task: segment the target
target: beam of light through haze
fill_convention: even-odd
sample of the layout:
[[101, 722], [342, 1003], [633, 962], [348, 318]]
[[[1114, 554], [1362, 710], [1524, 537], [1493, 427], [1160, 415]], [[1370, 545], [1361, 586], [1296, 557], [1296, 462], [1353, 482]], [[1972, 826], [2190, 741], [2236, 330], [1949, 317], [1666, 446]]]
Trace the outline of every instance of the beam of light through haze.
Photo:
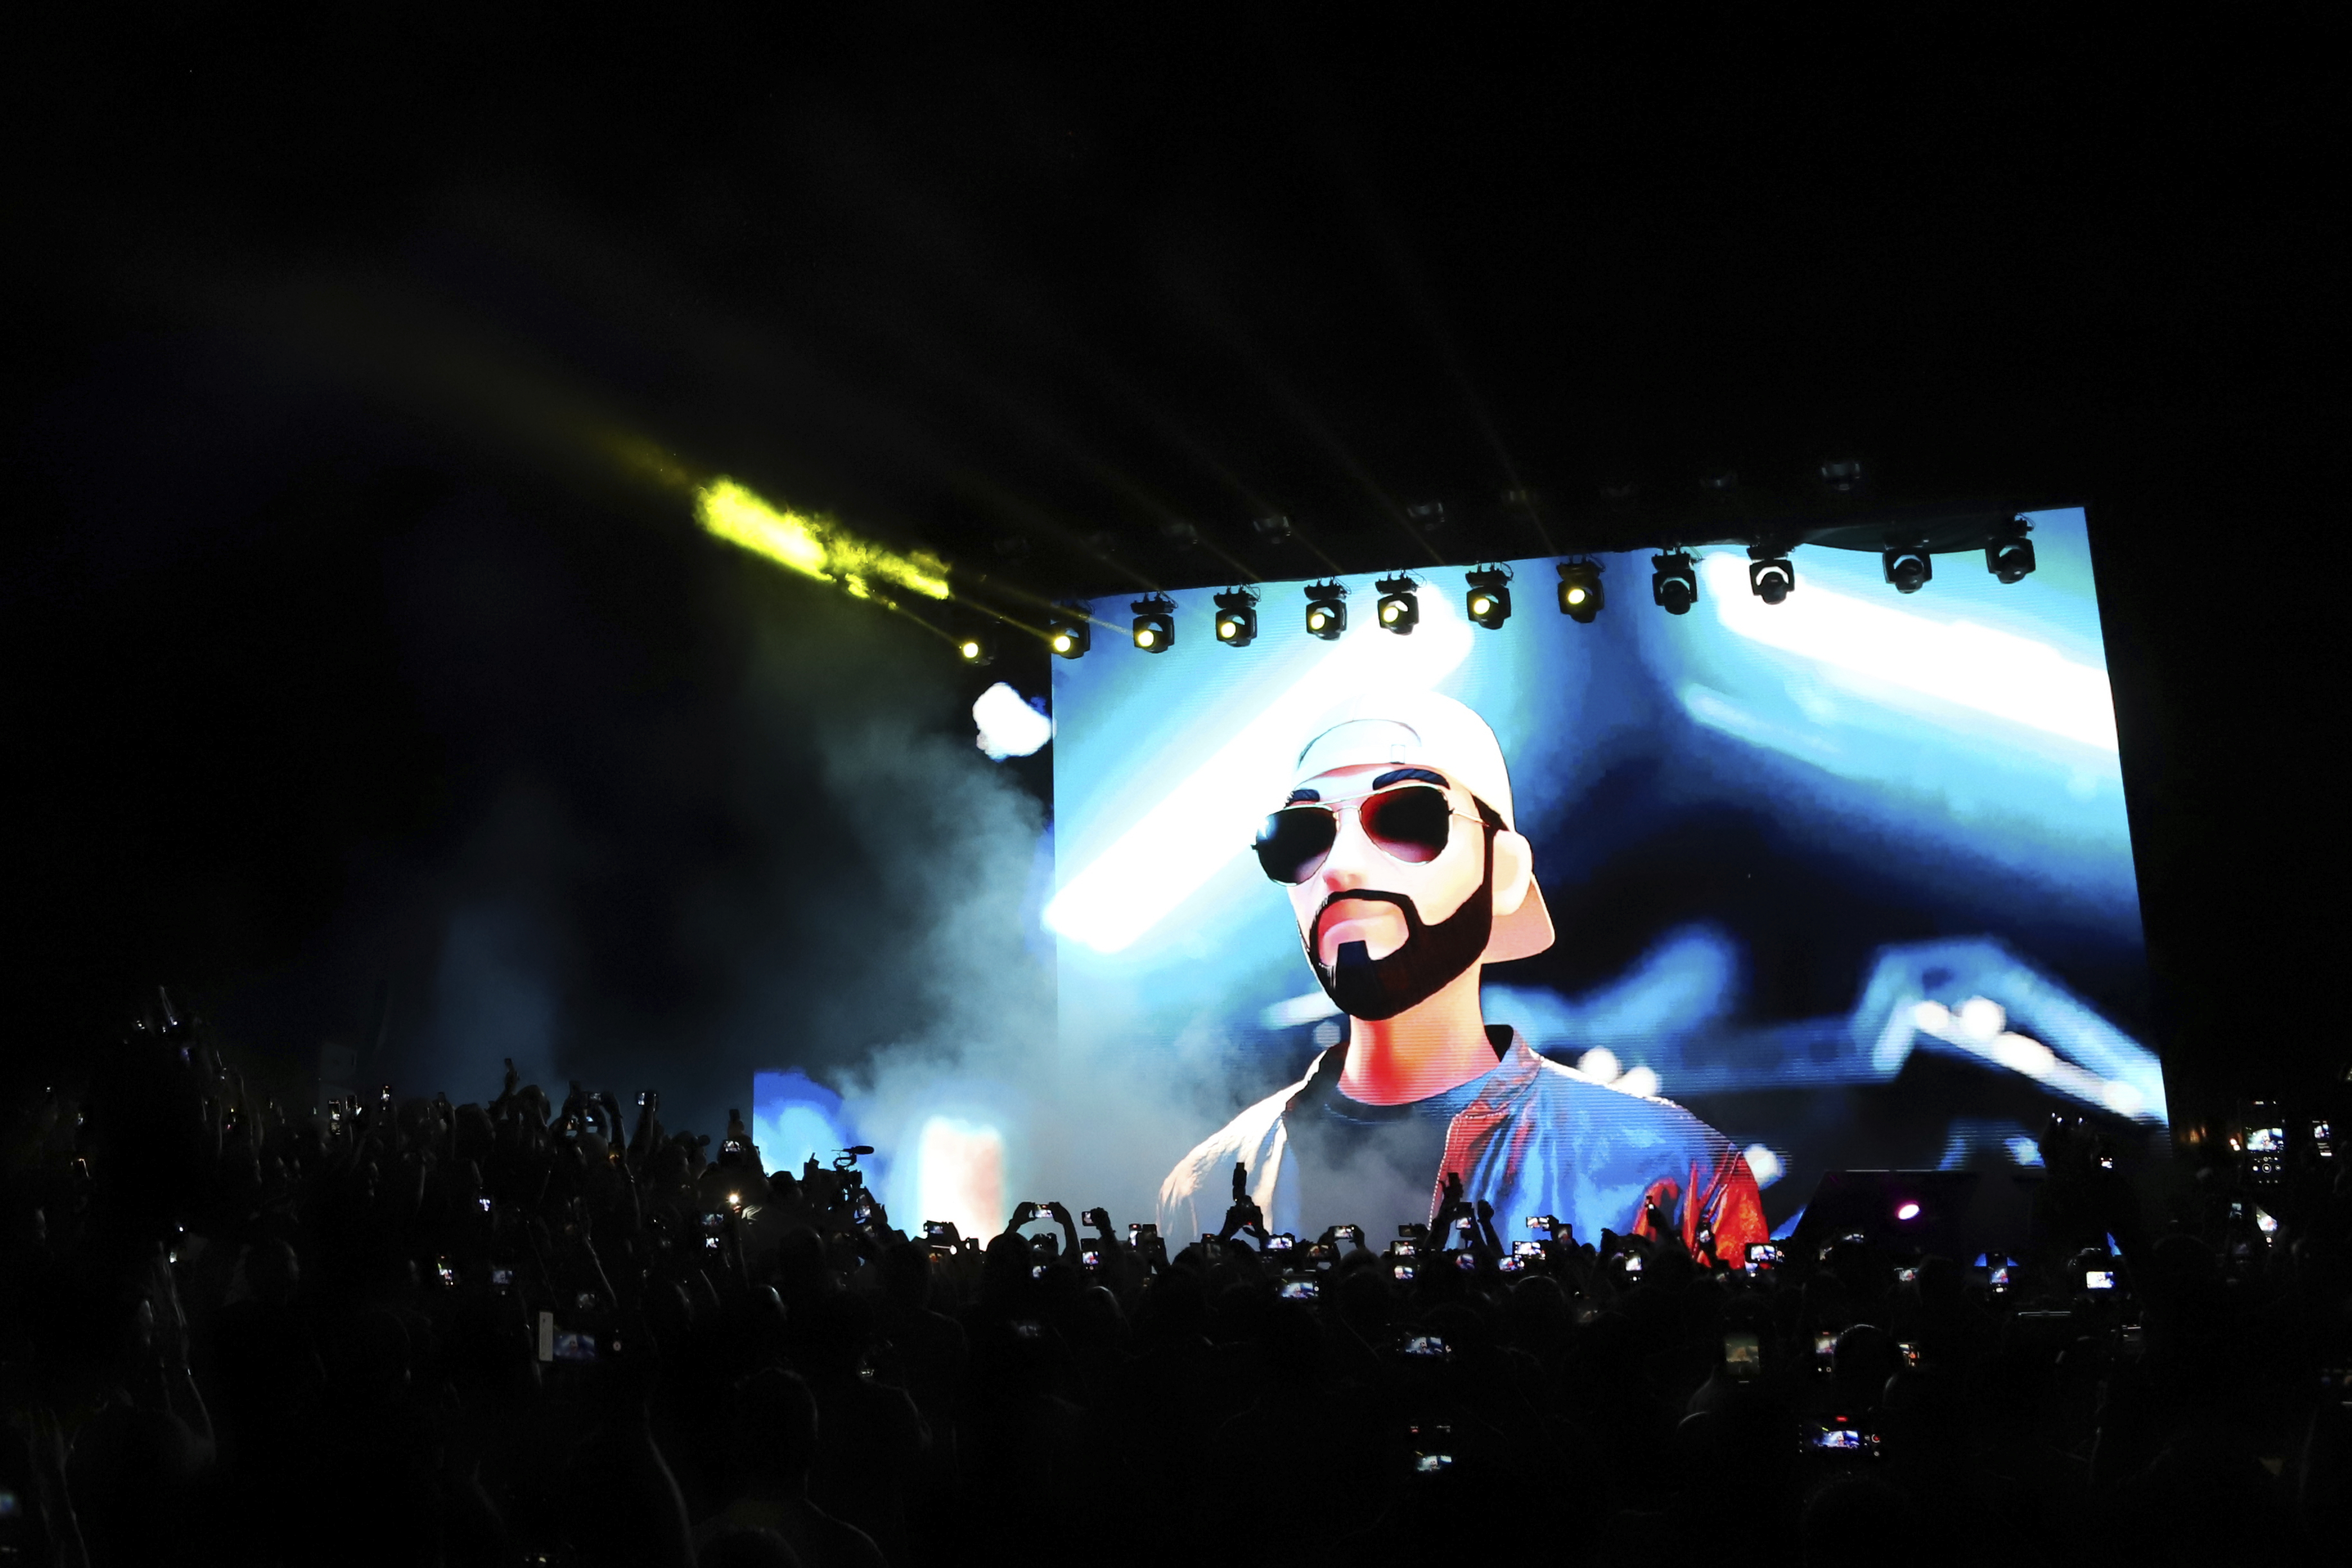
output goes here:
[[838, 584], [855, 597], [887, 601], [881, 585], [893, 585], [938, 601], [950, 597], [946, 563], [924, 552], [899, 554], [856, 536], [831, 518], [776, 507], [740, 484], [722, 476], [695, 491], [696, 516], [706, 531], [816, 580]]

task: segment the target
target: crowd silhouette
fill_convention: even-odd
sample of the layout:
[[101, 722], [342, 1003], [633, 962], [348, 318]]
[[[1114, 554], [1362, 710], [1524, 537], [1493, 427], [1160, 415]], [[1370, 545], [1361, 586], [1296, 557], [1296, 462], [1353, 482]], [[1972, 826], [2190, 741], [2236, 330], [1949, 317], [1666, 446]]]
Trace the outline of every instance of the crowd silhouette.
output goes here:
[[2083, 1130], [2054, 1120], [2024, 1258], [1908, 1257], [1864, 1236], [1750, 1261], [1642, 1236], [1559, 1237], [1455, 1200], [1429, 1227], [1274, 1237], [1241, 1198], [1217, 1238], [1160, 1238], [1099, 1210], [1022, 1203], [992, 1238], [888, 1216], [847, 1154], [770, 1172], [739, 1119], [714, 1139], [665, 1125], [657, 1094], [546, 1093], [508, 1073], [487, 1102], [368, 1095], [299, 1113], [249, 1095], [197, 1030], [165, 1015], [15, 1116], [6, 1154], [7, 1230], [0, 1288], [7, 1421], [0, 1434], [0, 1562], [38, 1563], [903, 1565], [971, 1561], [1322, 1563], [1721, 1561], [1926, 1563], [2257, 1563], [2342, 1544], [2352, 1416], [2352, 1167], [2315, 1148], [2256, 1186], [2220, 1151], [2178, 1214], [2150, 1215]]

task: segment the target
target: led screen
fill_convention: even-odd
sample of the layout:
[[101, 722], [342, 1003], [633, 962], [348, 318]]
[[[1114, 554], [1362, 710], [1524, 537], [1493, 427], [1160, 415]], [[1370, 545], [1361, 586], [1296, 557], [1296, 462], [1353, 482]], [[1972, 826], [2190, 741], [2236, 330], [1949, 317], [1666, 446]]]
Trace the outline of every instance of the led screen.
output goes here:
[[[1044, 919], [1055, 936], [1064, 1050], [1214, 1062], [1215, 1092], [1160, 1201], [1171, 1235], [1217, 1228], [1234, 1161], [1276, 1229], [1426, 1219], [1451, 1167], [1512, 1227], [1538, 1202], [1580, 1228], [1722, 1228], [1725, 1241], [1787, 1232], [1822, 1172], [1845, 1168], [2030, 1168], [2049, 1113], [2082, 1114], [2118, 1141], [2164, 1126], [2164, 1083], [2146, 1039], [2147, 978], [2114, 716], [2082, 512], [2033, 514], [2038, 570], [2004, 585], [1978, 554], [1942, 556], [1919, 592], [1897, 593], [1875, 554], [1800, 548], [1794, 591], [1774, 605], [1753, 593], [1744, 550], [1695, 550], [1698, 600], [1683, 616], [1653, 603], [1651, 555], [1601, 556], [1605, 607], [1588, 625], [1560, 612], [1555, 559], [1513, 561], [1511, 616], [1490, 630], [1466, 619], [1463, 570], [1422, 571], [1411, 633], [1383, 629], [1371, 578], [1346, 578], [1348, 628], [1328, 641], [1307, 634], [1307, 583], [1263, 584], [1253, 643], [1219, 646], [1210, 591], [1175, 593], [1173, 645], [1147, 654], [1129, 641], [1126, 599], [1096, 601], [1092, 652], [1055, 666], [1055, 889]], [[1271, 880], [1253, 840], [1303, 782], [1334, 840], [1322, 874], [1444, 902], [1494, 901], [1525, 863], [1552, 938], [1539, 952], [1499, 957], [1496, 936], [1533, 916], [1491, 915], [1483, 970], [1384, 1019], [1363, 1017], [1444, 977], [1467, 930], [1343, 900], [1311, 916], [1366, 936], [1309, 965], [1298, 886]], [[1465, 987], [1496, 1055], [1494, 1077], [1414, 1097], [1413, 1051], [1460, 1052]], [[1491, 831], [1475, 797], [1455, 703], [1491, 730], [1514, 820]], [[1444, 894], [1412, 842], [1444, 819], [1477, 892]], [[1447, 806], [1354, 802], [1433, 777]], [[1312, 850], [1317, 821], [1285, 819]]]

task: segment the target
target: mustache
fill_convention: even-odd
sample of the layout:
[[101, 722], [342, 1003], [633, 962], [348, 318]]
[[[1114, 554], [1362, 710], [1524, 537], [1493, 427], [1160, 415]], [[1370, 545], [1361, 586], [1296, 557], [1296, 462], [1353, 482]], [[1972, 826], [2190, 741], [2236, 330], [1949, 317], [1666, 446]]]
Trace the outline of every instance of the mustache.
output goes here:
[[1339, 891], [1328, 895], [1315, 915], [1311, 926], [1311, 938], [1318, 952], [1322, 925], [1335, 904], [1348, 901], [1385, 903], [1397, 906], [1406, 914], [1409, 925], [1417, 926], [1421, 924], [1416, 906], [1408, 895], [1381, 890], [1359, 889]]

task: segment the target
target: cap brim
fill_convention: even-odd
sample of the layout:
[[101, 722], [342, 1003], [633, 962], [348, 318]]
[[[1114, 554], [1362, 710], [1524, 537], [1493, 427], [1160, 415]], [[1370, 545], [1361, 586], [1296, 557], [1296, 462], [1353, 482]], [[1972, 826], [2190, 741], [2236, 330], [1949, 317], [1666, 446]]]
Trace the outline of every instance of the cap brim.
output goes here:
[[1527, 896], [1517, 910], [1496, 920], [1481, 961], [1487, 965], [1531, 956], [1549, 949], [1557, 936], [1539, 886], [1530, 879]]

